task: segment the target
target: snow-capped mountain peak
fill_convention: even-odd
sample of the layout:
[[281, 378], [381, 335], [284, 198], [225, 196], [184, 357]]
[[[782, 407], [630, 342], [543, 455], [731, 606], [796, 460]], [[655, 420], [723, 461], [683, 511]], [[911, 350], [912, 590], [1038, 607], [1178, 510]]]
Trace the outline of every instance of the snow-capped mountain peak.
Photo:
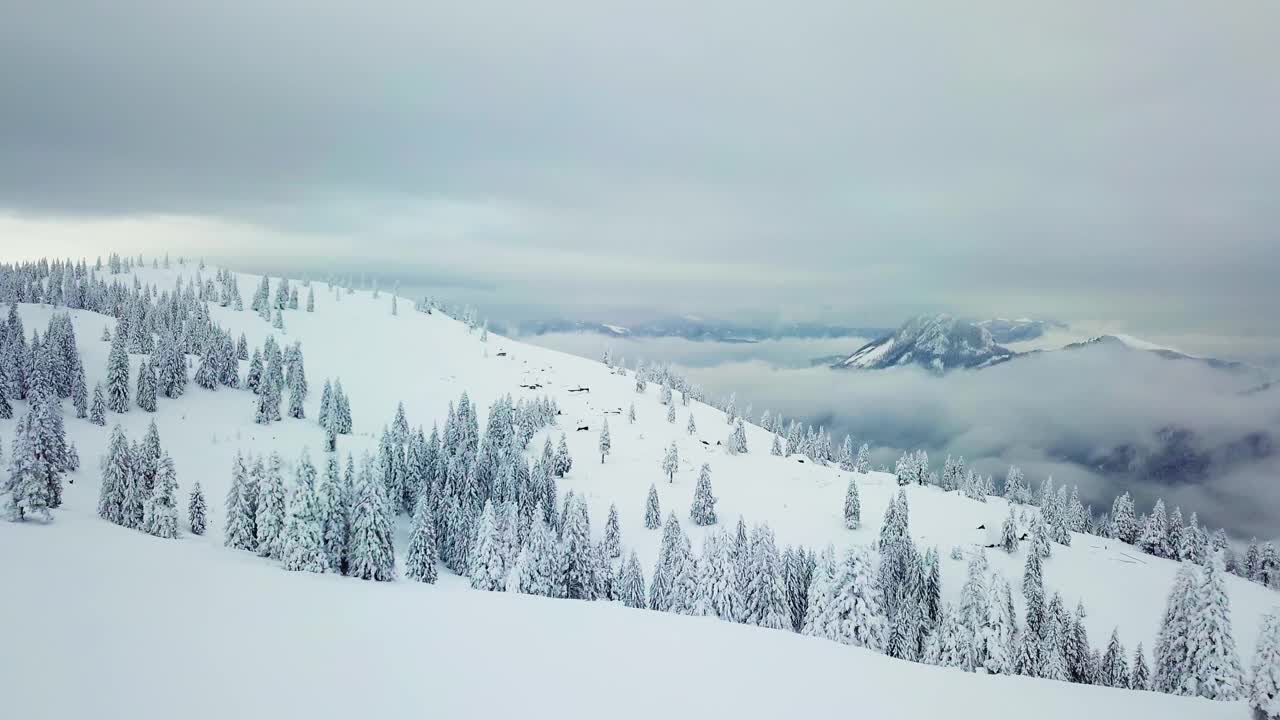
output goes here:
[[897, 366], [918, 365], [940, 372], [952, 369], [985, 367], [1012, 358], [1015, 353], [995, 343], [990, 331], [983, 325], [958, 319], [948, 314], [924, 314], [911, 319], [893, 333], [866, 344], [840, 363], [839, 367], [863, 369], [879, 369]]

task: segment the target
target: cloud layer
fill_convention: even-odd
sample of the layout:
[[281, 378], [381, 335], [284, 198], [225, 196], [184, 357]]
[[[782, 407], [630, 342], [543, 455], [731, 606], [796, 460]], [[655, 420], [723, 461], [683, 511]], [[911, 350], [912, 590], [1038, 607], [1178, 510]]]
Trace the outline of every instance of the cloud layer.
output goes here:
[[[918, 310], [1122, 319], [1146, 330], [1280, 335], [1276, 319], [1255, 313], [1277, 302], [1280, 161], [1278, 6], [1268, 1], [1029, 5], [1007, 0], [963, 4], [710, 2], [606, 5], [582, 1], [449, 3], [425, 2], [218, 4], [127, 0], [98, 7], [31, 2], [8, 13], [1, 33], [0, 206], [29, 219], [123, 216], [151, 223], [128, 244], [151, 251], [172, 242], [172, 218], [253, 229], [256, 244], [211, 242], [205, 251], [244, 263], [305, 265], [339, 272], [353, 265], [463, 276], [495, 284], [494, 301], [550, 300], [580, 310], [606, 304], [658, 306], [670, 310], [801, 312], [884, 326]], [[88, 234], [78, 240], [87, 253], [111, 249]]]

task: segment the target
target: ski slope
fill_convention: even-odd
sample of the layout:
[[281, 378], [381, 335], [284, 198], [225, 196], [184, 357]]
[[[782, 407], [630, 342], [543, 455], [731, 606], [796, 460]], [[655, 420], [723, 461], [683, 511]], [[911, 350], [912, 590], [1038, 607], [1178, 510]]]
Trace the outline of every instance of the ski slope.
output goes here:
[[[192, 384], [179, 400], [161, 398], [155, 415], [134, 408], [100, 428], [67, 414], [67, 429], [83, 460], [51, 525], [0, 523], [0, 564], [8, 570], [3, 597], [17, 623], [0, 643], [0, 692], [21, 717], [124, 716], [156, 717], [175, 707], [199, 717], [343, 716], [366, 714], [464, 716], [702, 716], [775, 717], [803, 711], [827, 716], [864, 708], [874, 717], [924, 717], [968, 707], [985, 717], [1077, 717], [1083, 711], [1103, 717], [1237, 717], [1244, 706], [1020, 678], [983, 677], [899, 661], [829, 642], [711, 620], [630, 610], [617, 606], [475, 592], [446, 571], [437, 586], [365, 583], [347, 578], [286, 573], [277, 564], [221, 547], [223, 504], [234, 452], [280, 452], [288, 463], [307, 446], [318, 461], [323, 435], [313, 420], [254, 425], [254, 396], [247, 391], [207, 391]], [[731, 456], [719, 444], [731, 431], [722, 412], [699, 403], [677, 408], [677, 422], [667, 424], [656, 386], [638, 396], [632, 376], [615, 376], [604, 364], [490, 335], [487, 343], [445, 315], [417, 313], [404, 298], [393, 317], [390, 295], [336, 294], [316, 282], [316, 312], [285, 311], [283, 336], [254, 313], [210, 306], [212, 319], [257, 347], [272, 332], [285, 343], [301, 340], [310, 387], [308, 418], [316, 417], [324, 379], [341, 378], [352, 404], [354, 435], [339, 438], [341, 452], [371, 451], [402, 400], [412, 426], [443, 422], [447, 405], [466, 390], [482, 414], [499, 395], [556, 397], [563, 414], [553, 436], [565, 430], [575, 466], [559, 488], [586, 497], [598, 538], [611, 502], [618, 505], [624, 546], [635, 549], [650, 574], [661, 534], [642, 527], [645, 494], [656, 482], [662, 508], [686, 519], [700, 464], [711, 464], [720, 523], [768, 521], [781, 545], [871, 544], [897, 483], [882, 472], [859, 476], [864, 528], [845, 531], [840, 514], [849, 473], [768, 454], [769, 433], [748, 425], [748, 455]], [[1101, 647], [1115, 625], [1129, 650], [1140, 640], [1150, 652], [1177, 565], [1113, 541], [1078, 534], [1071, 548], [1058, 547], [1044, 566], [1046, 589], [1085, 603], [1091, 644]], [[181, 507], [194, 480], [202, 483], [211, 508], [208, 535], [167, 541], [108, 524], [95, 516], [99, 459], [115, 422], [139, 438], [152, 418], [178, 467]], [[953, 545], [972, 553], [1009, 512], [1003, 499], [981, 503], [930, 487], [909, 487], [911, 530], [920, 544], [939, 546], [945, 599], [958, 597], [966, 563], [949, 558]], [[1280, 596], [1260, 586], [1229, 576], [1235, 637], [1247, 663], [1261, 616]], [[71, 310], [90, 388], [104, 377], [109, 344], [98, 339], [112, 318]], [[1018, 586], [1025, 555], [991, 551], [990, 563]], [[139, 280], [168, 290], [188, 267], [137, 271]], [[19, 308], [27, 332], [44, 329], [54, 308], [26, 305]], [[675, 439], [681, 466], [672, 484], [661, 471], [662, 457]], [[600, 424], [609, 419], [613, 451], [602, 465], [596, 448]], [[240, 274], [240, 292], [248, 298], [260, 278]], [[684, 522], [696, 550], [705, 531]], [[0, 421], [7, 454], [14, 420]], [[396, 549], [405, 549], [408, 523], [402, 518]], [[698, 435], [685, 433], [688, 412], [694, 413]], [[634, 401], [638, 422], [628, 425], [625, 412]], [[926, 682], [933, 692], [911, 692]]]

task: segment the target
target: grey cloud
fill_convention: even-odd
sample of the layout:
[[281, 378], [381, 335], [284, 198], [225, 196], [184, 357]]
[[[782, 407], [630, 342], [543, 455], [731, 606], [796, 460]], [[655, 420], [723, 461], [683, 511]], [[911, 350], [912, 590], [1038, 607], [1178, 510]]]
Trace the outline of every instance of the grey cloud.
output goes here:
[[34, 3], [9, 12], [0, 35], [0, 91], [6, 99], [0, 129], [0, 208], [37, 215], [198, 216], [257, 225], [277, 233], [262, 255], [325, 257], [336, 270], [358, 261], [497, 278], [523, 297], [609, 295], [676, 309], [820, 308], [867, 324], [891, 324], [918, 310], [1120, 318], [1167, 331], [1280, 332], [1274, 318], [1253, 318], [1255, 307], [1275, 304], [1280, 173], [1280, 84], [1273, 33], [1280, 9], [1268, 2], [1038, 6], [1007, 0], [953, 8], [895, 3], [656, 2], [626, 8], [572, 0], [550, 2], [181, 4], [129, 0], [98, 4]]

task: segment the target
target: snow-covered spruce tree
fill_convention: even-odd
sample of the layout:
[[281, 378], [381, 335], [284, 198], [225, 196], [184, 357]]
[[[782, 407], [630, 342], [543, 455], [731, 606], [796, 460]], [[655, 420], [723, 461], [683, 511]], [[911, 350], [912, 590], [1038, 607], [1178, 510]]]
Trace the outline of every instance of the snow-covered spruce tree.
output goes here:
[[1170, 553], [1167, 544], [1167, 522], [1165, 506], [1162, 498], [1157, 500], [1152, 511], [1147, 517], [1141, 528], [1138, 539], [1138, 547], [1147, 553], [1160, 557], [1168, 557]]
[[561, 535], [562, 563], [564, 570], [564, 597], [571, 599], [594, 600], [596, 583], [594, 575], [595, 565], [592, 555], [594, 549], [591, 542], [588, 511], [585, 502], [575, 496], [571, 496], [568, 501], [568, 510]]
[[1017, 551], [1019, 543], [1019, 536], [1017, 528], [1017, 523], [1013, 507], [1011, 505], [1009, 514], [1004, 521], [1002, 527], [1000, 543], [1001, 549], [1011, 554]]
[[1041, 557], [1036, 552], [1028, 552], [1024, 568], [1022, 588], [1026, 604], [1026, 632], [1039, 638], [1043, 636], [1043, 626], [1045, 610], [1044, 601], [1044, 592]]
[[1143, 646], [1140, 641], [1135, 651], [1132, 667], [1132, 672], [1129, 682], [1128, 687], [1135, 690], [1147, 690], [1151, 689], [1151, 683], [1150, 670], [1146, 658]]
[[1255, 718], [1270, 720], [1280, 717], [1280, 609], [1274, 608], [1263, 617], [1257, 641], [1252, 667], [1251, 677], [1247, 690], [1247, 699]]
[[[79, 353], [76, 353], [73, 358], [71, 397], [73, 406], [76, 413], [76, 417], [82, 419], [88, 417], [88, 407], [89, 399], [83, 367]], [[0, 395], [3, 395], [2, 382], [0, 382]], [[0, 400], [0, 406], [6, 401]], [[0, 417], [3, 417], [2, 410], [0, 410]]]
[[805, 635], [817, 637], [830, 637], [828, 626], [832, 619], [832, 609], [835, 597], [836, 560], [834, 547], [829, 544], [817, 558], [812, 572], [807, 594], [807, 601], [802, 625], [799, 632]]
[[1191, 681], [1191, 651], [1188, 642], [1193, 613], [1196, 609], [1200, 576], [1197, 566], [1185, 561], [1180, 568], [1170, 592], [1153, 655], [1152, 689], [1161, 692], [1180, 694]]
[[712, 494], [711, 479], [711, 467], [705, 462], [701, 467], [690, 512], [691, 521], [696, 525], [705, 526], [717, 524], [718, 520], [715, 509], [716, 499]]
[[305, 308], [305, 312], [311, 313], [315, 311], [315, 295], [314, 286], [308, 287], [308, 293]]
[[770, 454], [773, 456], [783, 456], [783, 451], [781, 439], [781, 436], [776, 433], [772, 435], [772, 440], [770, 450]]
[[742, 620], [746, 623], [776, 629], [784, 629], [790, 625], [786, 595], [782, 580], [780, 558], [774, 542], [773, 532], [766, 524], [753, 528], [750, 546], [750, 573], [746, 580]]
[[620, 586], [616, 590], [619, 599], [626, 607], [640, 609], [645, 608], [646, 589], [642, 570], [637, 555], [633, 549], [622, 569]]
[[598, 442], [598, 450], [601, 456], [602, 465], [605, 461], [605, 458], [609, 453], [611, 449], [611, 442], [607, 418], [602, 421], [602, 426]]
[[[329, 451], [326, 455], [325, 467], [321, 477], [319, 490], [320, 494], [325, 555], [327, 567], [333, 572], [347, 575], [348, 565], [348, 545], [350, 526], [350, 512], [353, 492], [348, 479], [341, 473], [337, 452]], [[349, 457], [349, 467], [353, 467], [353, 462]]]
[[1125, 650], [1119, 639], [1118, 628], [1114, 628], [1105, 653], [1102, 658], [1100, 670], [1100, 684], [1110, 687], [1128, 688], [1131, 678], [1129, 665]]
[[688, 417], [688, 421], [686, 427], [686, 431], [688, 435], [692, 436], [696, 434], [697, 430], [695, 421], [694, 416], [692, 412], [690, 412]]
[[674, 424], [676, 421], [676, 415], [675, 408], [674, 404], [668, 404], [667, 408], [666, 419], [668, 423]]
[[157, 407], [157, 385], [154, 370], [150, 362], [145, 360], [140, 364], [137, 385], [137, 405], [146, 412], [155, 412]]
[[[319, 573], [328, 571], [328, 560], [324, 548], [323, 514], [319, 496], [314, 484], [303, 480], [296, 485], [290, 504], [288, 518], [284, 533], [282, 557], [284, 570]], [[309, 465], [309, 459], [304, 455], [303, 460]]]
[[469, 575], [472, 588], [489, 591], [500, 591], [506, 588], [505, 570], [495, 511], [491, 502], [486, 501], [477, 525], [475, 538], [471, 546]]
[[145, 491], [143, 477], [146, 470], [144, 463], [145, 459], [139, 445], [135, 442], [131, 442], [129, 447], [130, 463], [130, 470], [124, 490], [124, 502], [122, 507], [121, 526], [137, 529], [144, 529], [143, 523], [146, 500], [151, 493]]
[[634, 403], [632, 402], [629, 406], [627, 415], [629, 424], [635, 424], [636, 420], [636, 416]]
[[118, 413], [125, 413], [129, 411], [130, 399], [130, 374], [128, 354], [126, 348], [126, 340], [121, 333], [117, 333], [112, 342], [108, 358], [108, 363], [106, 377], [106, 397], [107, 407], [112, 411]]
[[693, 614], [715, 617], [732, 622], [740, 617], [741, 599], [738, 593], [738, 580], [732, 554], [732, 541], [722, 531], [711, 531], [705, 535], [701, 557], [697, 565], [697, 588]]
[[621, 557], [622, 551], [621, 536], [618, 512], [615, 504], [611, 504], [605, 527], [604, 541], [604, 545], [607, 556], [612, 559]]
[[848, 484], [845, 499], [843, 513], [845, 528], [851, 530], [860, 528], [861, 522], [861, 504], [856, 482], [852, 477]]
[[260, 349], [255, 348], [247, 372], [245, 384], [246, 388], [257, 394], [263, 392], [262, 379], [264, 371], [264, 365], [262, 355]]
[[255, 520], [256, 530], [256, 546], [261, 556], [279, 560], [283, 555], [284, 530], [286, 519], [286, 493], [283, 480], [280, 455], [273, 452], [270, 457], [269, 464], [260, 484]]
[[127, 436], [121, 426], [117, 425], [113, 428], [107, 451], [103, 458], [100, 492], [97, 510], [99, 517], [116, 524], [122, 524], [125, 493], [130, 481], [131, 458]]
[[744, 422], [739, 418], [735, 424], [733, 430], [728, 439], [728, 449], [731, 454], [746, 454], [748, 450]]
[[1133, 544], [1137, 541], [1140, 528], [1134, 515], [1133, 501], [1127, 492], [1115, 499], [1110, 515], [1111, 521], [1110, 536], [1123, 542]]
[[872, 467], [872, 452], [865, 442], [858, 449], [858, 456], [854, 457], [854, 472], [864, 475], [868, 473]]
[[189, 496], [188, 511], [188, 525], [192, 534], [198, 536], [204, 535], [207, 528], [207, 504], [200, 483], [196, 481]]
[[355, 502], [352, 512], [349, 557], [349, 575], [365, 580], [390, 581], [395, 579], [395, 568], [392, 520], [382, 479], [376, 476], [375, 465], [371, 457], [367, 453], [362, 461]]
[[176, 495], [177, 488], [175, 467], [172, 458], [164, 451], [158, 461], [153, 488], [147, 502], [144, 517], [145, 530], [150, 534], [163, 538], [176, 538], [178, 533], [178, 513]]
[[661, 519], [658, 495], [656, 489], [656, 485], [652, 485], [647, 496], [644, 523], [645, 528], [650, 530], [657, 529], [661, 524]]
[[21, 521], [39, 517], [47, 522], [51, 519], [49, 489], [47, 477], [52, 471], [50, 464], [37, 450], [37, 441], [32, 412], [17, 420], [8, 471], [0, 490], [0, 497], [5, 498], [5, 511], [10, 520]]
[[435, 538], [435, 521], [431, 509], [431, 499], [424, 493], [418, 501], [413, 518], [413, 525], [407, 552], [405, 574], [409, 579], [426, 583], [435, 583], [438, 575], [437, 565], [438, 559]]
[[98, 383], [95, 387], [92, 403], [90, 407], [89, 417], [89, 421], [93, 424], [100, 426], [105, 426], [106, 422], [106, 410], [105, 395], [101, 383]]
[[887, 623], [884, 611], [883, 597], [875, 569], [876, 564], [868, 550], [855, 547], [850, 550], [837, 568], [833, 583], [834, 592], [824, 625], [826, 629], [824, 636], [845, 644], [859, 646], [878, 651], [884, 651], [887, 632]]
[[[565, 477], [570, 471], [572, 467], [572, 459], [568, 451], [566, 435], [562, 431], [554, 457], [553, 469], [555, 477]], [[548, 504], [548, 508], [552, 507]]]
[[554, 530], [545, 522], [541, 502], [535, 505], [531, 527], [516, 564], [515, 590], [522, 593], [547, 597], [560, 597], [563, 593], [563, 569], [560, 564], [562, 560]]
[[1030, 548], [1031, 553], [1035, 554], [1042, 558], [1047, 558], [1051, 556], [1052, 550], [1051, 542], [1049, 537], [1050, 533], [1050, 529], [1044, 519], [1043, 514], [1035, 515], [1033, 522], [1031, 531]]
[[668, 475], [669, 483], [673, 483], [675, 473], [678, 469], [678, 461], [679, 459], [678, 450], [674, 439], [665, 454], [662, 463], [662, 469], [663, 473]]
[[1190, 667], [1178, 694], [1194, 695], [1217, 700], [1237, 700], [1244, 696], [1244, 679], [1232, 632], [1229, 603], [1225, 581], [1225, 572], [1220, 554], [1212, 557], [1203, 574], [1203, 579], [1196, 591], [1196, 604], [1191, 616], [1186, 641], [1190, 650]]
[[238, 450], [233, 462], [231, 483], [224, 501], [224, 508], [226, 519], [224, 527], [224, 546], [235, 549], [256, 549], [255, 527], [250, 511], [246, 491], [247, 471], [243, 456]]

